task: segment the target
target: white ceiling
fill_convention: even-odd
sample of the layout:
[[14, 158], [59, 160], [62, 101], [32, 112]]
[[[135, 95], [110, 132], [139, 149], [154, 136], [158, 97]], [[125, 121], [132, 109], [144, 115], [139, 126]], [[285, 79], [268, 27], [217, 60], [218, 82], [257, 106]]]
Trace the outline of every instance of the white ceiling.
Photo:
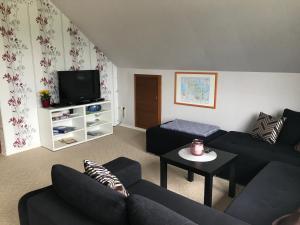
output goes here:
[[52, 0], [56, 6], [62, 10], [95, 44], [99, 46], [116, 65], [122, 67], [128, 67], [154, 69], [175, 69], [245, 71], [276, 72], [300, 72], [300, 0]]

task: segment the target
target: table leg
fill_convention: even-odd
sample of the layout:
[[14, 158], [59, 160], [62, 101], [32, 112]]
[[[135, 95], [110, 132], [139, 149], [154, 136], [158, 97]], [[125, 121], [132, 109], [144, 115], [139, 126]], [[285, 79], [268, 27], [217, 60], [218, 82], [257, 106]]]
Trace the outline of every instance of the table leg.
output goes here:
[[188, 170], [188, 176], [187, 180], [190, 182], [193, 182], [194, 180], [194, 173], [192, 171]]
[[235, 163], [231, 163], [230, 168], [229, 186], [229, 197], [233, 198], [235, 196], [236, 190], [235, 171]]
[[160, 186], [166, 188], [167, 188], [167, 164], [164, 160], [160, 159]]
[[212, 196], [213, 180], [213, 176], [209, 175], [207, 175], [206, 177], [205, 175], [205, 179], [204, 196], [204, 204], [210, 207], [212, 206]]

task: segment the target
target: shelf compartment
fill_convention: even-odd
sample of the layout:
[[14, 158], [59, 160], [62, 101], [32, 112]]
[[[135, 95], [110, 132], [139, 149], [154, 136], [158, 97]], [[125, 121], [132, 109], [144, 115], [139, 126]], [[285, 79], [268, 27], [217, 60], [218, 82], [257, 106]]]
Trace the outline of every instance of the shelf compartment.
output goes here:
[[[87, 132], [87, 139], [89, 140], [99, 138], [113, 133], [113, 129], [111, 123], [106, 123], [108, 124], [104, 124], [100, 126], [96, 126], [92, 127]], [[94, 132], [96, 133], [95, 135], [91, 135], [90, 132]]]
[[[111, 110], [111, 103], [109, 102], [103, 102], [101, 103], [97, 103], [87, 106], [86, 105], [85, 112], [86, 110], [86, 115], [91, 115], [101, 113], [110, 112]], [[90, 113], [88, 108], [90, 107], [94, 107], [92, 106], [100, 106], [100, 110], [98, 111], [93, 112], [93, 111], [91, 112]]]
[[58, 150], [69, 147], [82, 143], [84, 143], [84, 140], [80, 141], [78, 141], [74, 143], [70, 144], [66, 144], [59, 141], [55, 141], [54, 144], [54, 150]]
[[[54, 150], [58, 150], [59, 149], [68, 147], [79, 144], [79, 143], [83, 143], [85, 140], [85, 133], [84, 129], [80, 129], [82, 130], [78, 130], [61, 135], [59, 135], [60, 137], [54, 141]], [[61, 142], [62, 139], [66, 139], [67, 138], [72, 138], [76, 140], [76, 142], [68, 144]]]
[[110, 113], [112, 111], [110, 110], [100, 110], [102, 111], [92, 112], [86, 112], [87, 117], [88, 116], [100, 114], [106, 113]]
[[104, 121], [101, 123], [108, 123], [112, 121], [112, 118], [111, 111], [107, 111], [107, 112], [91, 114], [86, 116], [86, 123], [87, 127], [89, 127], [88, 123], [97, 123], [97, 121]]
[[63, 122], [76, 119], [82, 118], [85, 116], [80, 116], [76, 115], [78, 116], [71, 116], [71, 117], [59, 120], [53, 120], [52, 123], [55, 124], [62, 122]]
[[[71, 119], [77, 117], [84, 116], [84, 109], [82, 108], [75, 108], [73, 109], [58, 109], [54, 111], [51, 112], [51, 118], [53, 122], [56, 122], [64, 120]], [[60, 120], [59, 117], [62, 117]], [[53, 119], [56, 118], [58, 119]]]
[[[53, 127], [62, 126], [71, 127], [75, 127], [76, 129], [77, 130], [84, 129], [85, 125], [85, 121], [83, 116], [80, 116], [75, 118], [69, 119], [67, 119], [51, 123], [53, 124]], [[71, 132], [73, 132], [72, 130]]]
[[76, 130], [65, 133], [53, 134], [53, 138], [54, 140], [58, 140], [63, 138], [68, 137], [73, 134], [77, 132], [84, 131], [84, 129], [82, 128], [78, 128], [80, 129], [74, 129]]
[[104, 133], [101, 135], [95, 136], [87, 135], [87, 139], [90, 140], [98, 139], [99, 138], [113, 134], [112, 132], [108, 133]]
[[92, 128], [93, 127], [100, 126], [108, 124], [113, 124], [109, 121], [99, 121], [95, 122], [92, 124], [88, 124], [87, 122], [87, 128]]

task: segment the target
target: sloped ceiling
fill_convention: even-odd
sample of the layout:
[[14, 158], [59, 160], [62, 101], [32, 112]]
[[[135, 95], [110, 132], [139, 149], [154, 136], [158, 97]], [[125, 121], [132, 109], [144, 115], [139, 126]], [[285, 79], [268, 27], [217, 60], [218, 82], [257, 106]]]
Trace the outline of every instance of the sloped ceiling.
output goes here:
[[88, 37], [103, 50], [117, 66], [153, 69], [177, 69], [243, 71], [280, 72], [300, 72], [300, 0], [52, 0]]

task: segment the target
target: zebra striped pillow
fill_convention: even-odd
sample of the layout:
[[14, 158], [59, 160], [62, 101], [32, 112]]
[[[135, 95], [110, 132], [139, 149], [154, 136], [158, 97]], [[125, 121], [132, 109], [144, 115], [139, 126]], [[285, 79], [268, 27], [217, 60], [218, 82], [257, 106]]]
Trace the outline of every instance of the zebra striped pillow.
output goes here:
[[281, 117], [283, 118], [276, 119], [271, 116], [261, 112], [251, 133], [254, 137], [261, 139], [271, 144], [275, 144], [286, 119], [287, 118]]
[[104, 167], [101, 165], [89, 160], [84, 160], [84, 165], [85, 173], [92, 178], [96, 180], [102, 184], [109, 187], [110, 188], [117, 191], [126, 197], [130, 196], [129, 195], [124, 186], [119, 179], [108, 170]]

